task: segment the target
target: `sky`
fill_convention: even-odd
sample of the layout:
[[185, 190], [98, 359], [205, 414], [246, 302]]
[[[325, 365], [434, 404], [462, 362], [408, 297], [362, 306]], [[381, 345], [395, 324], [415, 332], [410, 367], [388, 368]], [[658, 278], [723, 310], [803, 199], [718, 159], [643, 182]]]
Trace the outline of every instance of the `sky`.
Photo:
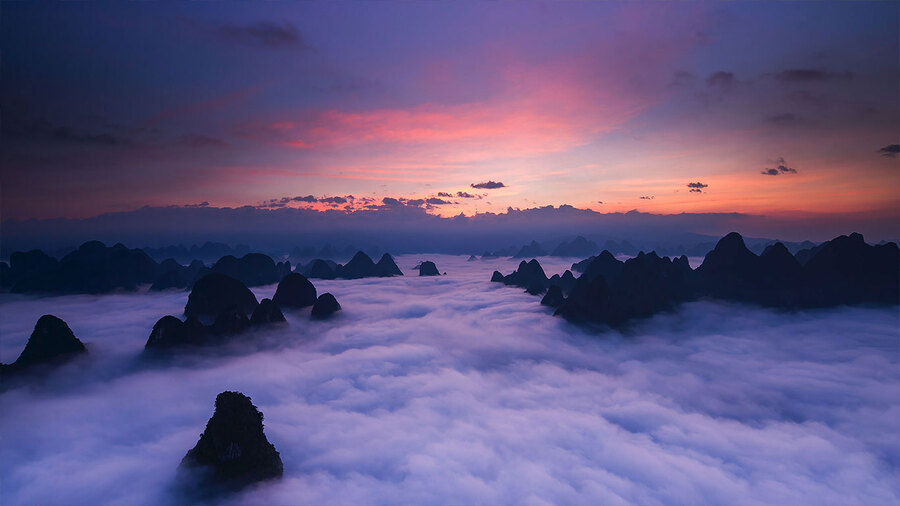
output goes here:
[[893, 2], [640, 3], [590, 2], [413, 2], [193, 3], [6, 2], [0, 20], [0, 111], [0, 203], [4, 220], [83, 218], [150, 207], [186, 206], [276, 209], [295, 207], [346, 212], [384, 209], [401, 203], [443, 217], [561, 205], [607, 213], [744, 213], [793, 220], [868, 216], [882, 221], [900, 218], [900, 171], [898, 153], [900, 66], [900, 4]]
[[[333, 321], [310, 321], [308, 309], [286, 312], [289, 325], [243, 336], [217, 349], [178, 353], [170, 361], [148, 362], [139, 357], [153, 324], [164, 314], [180, 315], [188, 296], [184, 291], [43, 298], [0, 293], [0, 362], [16, 359], [38, 318], [49, 311], [65, 320], [89, 352], [31, 384], [5, 382], [0, 395], [0, 464], [4, 504], [181, 504], [166, 495], [182, 456], [199, 440], [219, 392], [232, 389], [248, 395], [264, 415], [265, 434], [283, 459], [285, 477], [227, 498], [222, 504], [699, 504], [796, 505], [896, 504], [900, 498], [900, 436], [896, 429], [900, 406], [896, 308], [846, 307], [791, 313], [713, 301], [695, 302], [643, 321], [623, 333], [571, 326], [522, 290], [487, 282], [493, 268], [509, 274], [517, 263], [510, 259], [470, 262], [459, 256], [413, 255], [396, 258], [405, 277], [314, 281], [318, 292], [332, 292], [344, 308]], [[431, 259], [446, 276], [417, 277], [411, 266]], [[547, 273], [560, 273], [569, 263], [542, 258]], [[275, 286], [254, 287], [257, 298], [273, 296]]]

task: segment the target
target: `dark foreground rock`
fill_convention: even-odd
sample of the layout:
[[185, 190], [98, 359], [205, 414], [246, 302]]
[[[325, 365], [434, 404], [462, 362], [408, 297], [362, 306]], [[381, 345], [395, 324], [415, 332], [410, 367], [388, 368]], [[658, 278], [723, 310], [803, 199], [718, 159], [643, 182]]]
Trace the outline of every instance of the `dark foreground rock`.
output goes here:
[[215, 410], [197, 444], [187, 452], [179, 467], [179, 478], [185, 488], [192, 486], [223, 491], [237, 489], [256, 482], [281, 478], [283, 474], [283, 465], [279, 453], [266, 437], [263, 428], [263, 415], [252, 403], [250, 398], [238, 392], [225, 391], [219, 394], [215, 402]]
[[194, 285], [185, 307], [184, 314], [188, 317], [194, 316], [199, 317], [209, 316], [218, 317], [224, 310], [235, 307], [247, 314], [251, 314], [258, 304], [255, 296], [241, 281], [226, 275], [218, 273], [210, 273], [199, 279]]
[[285, 276], [279, 283], [272, 300], [281, 307], [290, 308], [301, 308], [311, 306], [314, 304], [317, 298], [317, 292], [315, 287], [304, 275], [297, 273], [292, 273]]
[[419, 276], [436, 276], [440, 275], [440, 273], [433, 261], [423, 261], [419, 266]]
[[329, 317], [342, 308], [334, 296], [330, 293], [325, 293], [320, 295], [312, 309], [311, 313], [312, 319], [324, 319]]
[[86, 351], [84, 344], [78, 339], [64, 321], [52, 315], [43, 315], [36, 323], [33, 331], [24, 349], [16, 361], [8, 365], [3, 365], [0, 369], [5, 374], [15, 373], [38, 365], [56, 363]]

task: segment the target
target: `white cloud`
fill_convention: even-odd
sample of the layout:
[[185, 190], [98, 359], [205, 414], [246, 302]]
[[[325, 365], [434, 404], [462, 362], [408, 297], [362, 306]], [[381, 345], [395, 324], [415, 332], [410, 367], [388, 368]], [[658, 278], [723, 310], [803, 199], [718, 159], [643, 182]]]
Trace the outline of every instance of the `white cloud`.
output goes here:
[[[235, 504], [412, 503], [575, 503], [882, 504], [898, 502], [900, 388], [896, 342], [897, 309], [846, 308], [792, 314], [710, 302], [690, 303], [675, 313], [658, 316], [623, 333], [593, 333], [550, 316], [537, 297], [488, 281], [494, 268], [509, 273], [517, 263], [504, 260], [465, 262], [466, 257], [400, 256], [397, 264], [406, 272], [421, 259], [433, 259], [446, 277], [315, 281], [319, 292], [334, 292], [344, 309], [336, 320], [309, 322], [306, 312], [286, 313], [291, 326], [244, 339], [223, 351], [179, 357], [166, 364], [137, 359], [156, 318], [183, 310], [185, 293], [35, 299], [4, 295], [0, 299], [0, 361], [13, 361], [41, 313], [60, 315], [89, 346], [91, 355], [64, 366], [45, 382], [0, 393], [0, 469], [5, 504], [127, 503], [154, 504], [167, 501], [167, 487], [183, 454], [194, 445], [212, 411], [215, 394], [234, 389], [249, 395], [265, 415], [266, 434], [283, 456], [285, 479], [248, 490], [233, 499]], [[568, 266], [548, 258], [548, 275]], [[271, 296], [275, 287], [259, 287], [257, 296]]]

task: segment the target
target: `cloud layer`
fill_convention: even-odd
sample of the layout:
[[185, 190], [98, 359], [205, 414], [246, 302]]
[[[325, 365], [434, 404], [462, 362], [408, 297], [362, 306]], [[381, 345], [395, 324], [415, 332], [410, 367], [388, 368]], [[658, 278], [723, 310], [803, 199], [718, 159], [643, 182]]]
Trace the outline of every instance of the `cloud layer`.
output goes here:
[[[317, 281], [317, 289], [334, 293], [345, 309], [333, 322], [310, 322], [304, 312], [286, 314], [291, 324], [214, 354], [185, 356], [160, 365], [136, 360], [155, 319], [182, 310], [185, 293], [32, 299], [4, 295], [0, 302], [0, 361], [14, 360], [38, 316], [49, 311], [65, 319], [90, 350], [90, 356], [65, 366], [41, 384], [2, 392], [0, 455], [5, 504], [114, 503], [157, 504], [169, 500], [167, 489], [180, 458], [195, 442], [212, 411], [215, 394], [228, 388], [248, 394], [265, 415], [266, 432], [285, 462], [285, 478], [233, 497], [234, 504], [567, 503], [888, 504], [900, 499], [896, 475], [900, 462], [900, 440], [894, 428], [900, 408], [895, 309], [846, 308], [825, 312], [781, 313], [702, 301], [640, 324], [625, 334], [582, 330], [548, 314], [535, 297], [487, 282], [493, 268], [509, 273], [515, 266], [507, 260], [466, 262], [464, 256], [397, 257], [398, 264], [408, 275], [419, 260], [433, 259], [446, 277]], [[567, 265], [549, 261], [546, 272], [560, 272]], [[259, 287], [256, 295], [270, 297], [275, 287]]]

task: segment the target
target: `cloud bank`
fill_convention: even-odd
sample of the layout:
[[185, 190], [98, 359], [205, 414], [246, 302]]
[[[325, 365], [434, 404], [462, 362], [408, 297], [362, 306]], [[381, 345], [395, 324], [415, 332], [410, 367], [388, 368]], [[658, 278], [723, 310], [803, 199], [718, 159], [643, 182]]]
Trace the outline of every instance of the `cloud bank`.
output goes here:
[[[232, 497], [232, 504], [560, 503], [889, 504], [899, 500], [900, 437], [894, 428], [900, 408], [895, 309], [847, 308], [791, 314], [713, 302], [694, 303], [642, 323], [623, 334], [579, 329], [549, 315], [534, 296], [486, 282], [492, 270], [511, 271], [514, 263], [503, 260], [468, 262], [461, 256], [398, 256], [403, 278], [317, 281], [317, 289], [334, 293], [345, 309], [333, 322], [311, 322], [305, 312], [287, 313], [290, 324], [216, 353], [180, 357], [163, 364], [136, 361], [154, 320], [163, 314], [182, 311], [185, 292], [35, 299], [4, 295], [0, 300], [0, 361], [15, 359], [38, 316], [50, 311], [65, 319], [90, 350], [89, 356], [65, 366], [41, 384], [2, 392], [0, 456], [4, 504], [118, 503], [157, 504], [171, 500], [168, 489], [180, 458], [195, 443], [212, 411], [215, 394], [230, 389], [248, 394], [265, 415], [266, 433], [285, 461], [285, 478]], [[449, 275], [432, 278], [409, 276], [412, 265], [429, 258]], [[561, 271], [567, 264], [549, 261], [544, 266], [548, 273]], [[273, 294], [272, 286], [255, 289], [259, 297]]]

